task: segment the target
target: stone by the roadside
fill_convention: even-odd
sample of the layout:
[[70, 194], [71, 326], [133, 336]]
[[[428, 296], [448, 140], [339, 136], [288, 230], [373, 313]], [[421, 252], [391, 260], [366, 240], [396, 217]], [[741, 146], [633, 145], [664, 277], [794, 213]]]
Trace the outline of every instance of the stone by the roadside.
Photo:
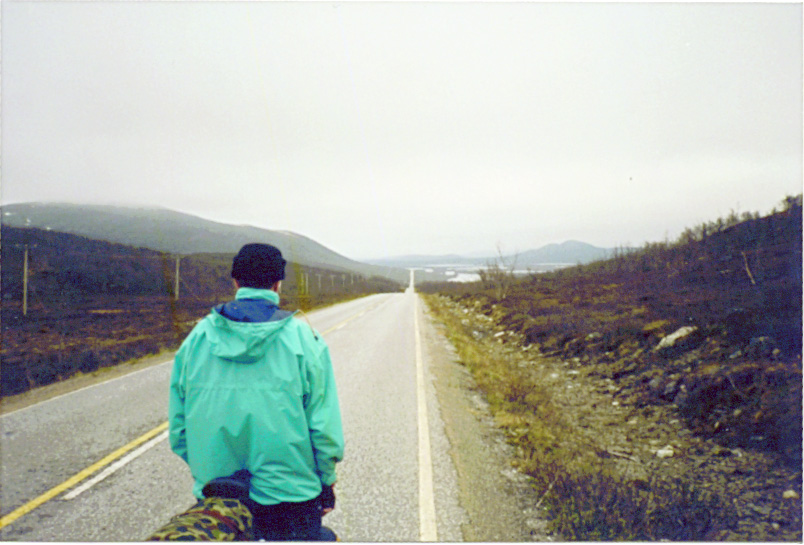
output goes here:
[[676, 350], [681, 350], [692, 347], [697, 341], [701, 339], [698, 328], [694, 326], [684, 326], [673, 333], [663, 338], [653, 350], [660, 354], [668, 354]]
[[666, 458], [673, 457], [675, 453], [674, 448], [670, 445], [668, 445], [663, 448], [656, 451], [656, 456], [659, 458]]
[[678, 380], [672, 380], [666, 384], [662, 393], [661, 396], [663, 399], [672, 400], [674, 399], [679, 389]]

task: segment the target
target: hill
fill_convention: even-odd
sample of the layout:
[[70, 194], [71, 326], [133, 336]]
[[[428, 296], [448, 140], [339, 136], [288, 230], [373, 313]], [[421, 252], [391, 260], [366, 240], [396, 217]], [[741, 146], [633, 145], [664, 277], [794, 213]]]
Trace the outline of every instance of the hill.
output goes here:
[[764, 217], [750, 215], [721, 219], [688, 230], [675, 242], [652, 243], [598, 262], [527, 277], [488, 275], [474, 284], [443, 283], [421, 286], [433, 311], [443, 320], [463, 364], [469, 369], [517, 452], [515, 464], [530, 476], [542, 503], [549, 508], [553, 530], [567, 541], [801, 541], [802, 531], [802, 196], [785, 199], [781, 210]]
[[610, 257], [614, 254], [614, 249], [602, 248], [579, 241], [566, 241], [559, 244], [550, 244], [538, 249], [523, 252], [517, 256], [517, 267], [525, 267], [544, 264], [584, 264]]
[[202, 253], [234, 254], [247, 242], [261, 242], [271, 244], [279, 248], [288, 260], [306, 266], [323, 268], [334, 271], [358, 273], [367, 276], [383, 276], [399, 282], [407, 282], [407, 271], [361, 263], [345, 257], [302, 235], [286, 231], [275, 231], [243, 225], [229, 225], [162, 208], [138, 208], [114, 206], [53, 203], [23, 203], [2, 206], [2, 226], [32, 227], [84, 236], [90, 239], [106, 241], [171, 254], [186, 255]]

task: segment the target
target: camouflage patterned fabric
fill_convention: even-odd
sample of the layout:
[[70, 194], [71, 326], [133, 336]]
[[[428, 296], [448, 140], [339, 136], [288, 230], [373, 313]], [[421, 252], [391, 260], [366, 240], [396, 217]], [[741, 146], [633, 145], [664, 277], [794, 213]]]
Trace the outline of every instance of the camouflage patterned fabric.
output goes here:
[[150, 536], [147, 541], [250, 541], [254, 539], [252, 528], [252, 515], [248, 508], [239, 500], [216, 497], [212, 497], [203, 500], [188, 510], [172, 518], [171, 521]]

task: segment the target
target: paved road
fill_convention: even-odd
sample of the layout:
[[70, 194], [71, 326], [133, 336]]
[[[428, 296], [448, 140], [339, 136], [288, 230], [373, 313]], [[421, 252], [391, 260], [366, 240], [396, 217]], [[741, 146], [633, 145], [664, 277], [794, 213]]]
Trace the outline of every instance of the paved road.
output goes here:
[[[170, 361], [6, 415], [0, 419], [0, 506], [3, 516], [0, 540], [47, 541], [130, 541], [143, 539], [172, 516], [193, 504], [190, 474], [183, 462], [171, 452], [160, 426], [165, 422]], [[428, 368], [427, 353], [416, 339], [425, 319], [417, 296], [410, 289], [407, 293], [375, 295], [310, 313], [309, 320], [328, 342], [336, 371], [346, 438], [346, 459], [339, 466], [337, 510], [324, 519], [345, 541], [461, 541], [461, 526], [466, 516], [458, 504], [457, 479], [444, 434], [438, 404]], [[110, 454], [114, 460], [97, 464]], [[62, 485], [72, 478], [75, 486]]]

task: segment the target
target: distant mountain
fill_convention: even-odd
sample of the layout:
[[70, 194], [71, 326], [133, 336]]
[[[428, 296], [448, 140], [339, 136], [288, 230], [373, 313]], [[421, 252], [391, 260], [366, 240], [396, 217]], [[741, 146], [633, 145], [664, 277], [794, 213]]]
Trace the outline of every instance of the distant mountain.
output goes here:
[[574, 265], [579, 263], [583, 264], [608, 258], [613, 255], [613, 249], [602, 248], [578, 241], [568, 241], [558, 244], [549, 244], [541, 248], [520, 253], [517, 257], [517, 266], [526, 267], [530, 265], [535, 265], [551, 263], [556, 264], [560, 263]]
[[[559, 264], [572, 265], [587, 263], [607, 258], [613, 254], [613, 249], [597, 247], [587, 243], [576, 241], [568, 241], [558, 244], [549, 244], [543, 247], [502, 257], [505, 263], [515, 263], [517, 269], [525, 269], [529, 267], [540, 268], [545, 265], [555, 265]], [[474, 266], [481, 267], [498, 261], [499, 256], [477, 257], [470, 257], [451, 254], [447, 255], [417, 255], [399, 256], [385, 259], [371, 260], [367, 262], [378, 266], [401, 267], [431, 267], [442, 268], [453, 266], [465, 268]]]
[[409, 273], [404, 270], [362, 263], [345, 257], [304, 236], [288, 231], [274, 231], [243, 225], [229, 225], [162, 208], [138, 208], [117, 206], [52, 203], [22, 203], [2, 206], [2, 224], [19, 227], [33, 227], [79, 235], [94, 239], [175, 254], [185, 255], [201, 253], [236, 253], [243, 244], [257, 242], [272, 244], [280, 249], [289, 261], [309, 266], [338, 271], [356, 272], [368, 276], [382, 276], [402, 282], [407, 282]]

